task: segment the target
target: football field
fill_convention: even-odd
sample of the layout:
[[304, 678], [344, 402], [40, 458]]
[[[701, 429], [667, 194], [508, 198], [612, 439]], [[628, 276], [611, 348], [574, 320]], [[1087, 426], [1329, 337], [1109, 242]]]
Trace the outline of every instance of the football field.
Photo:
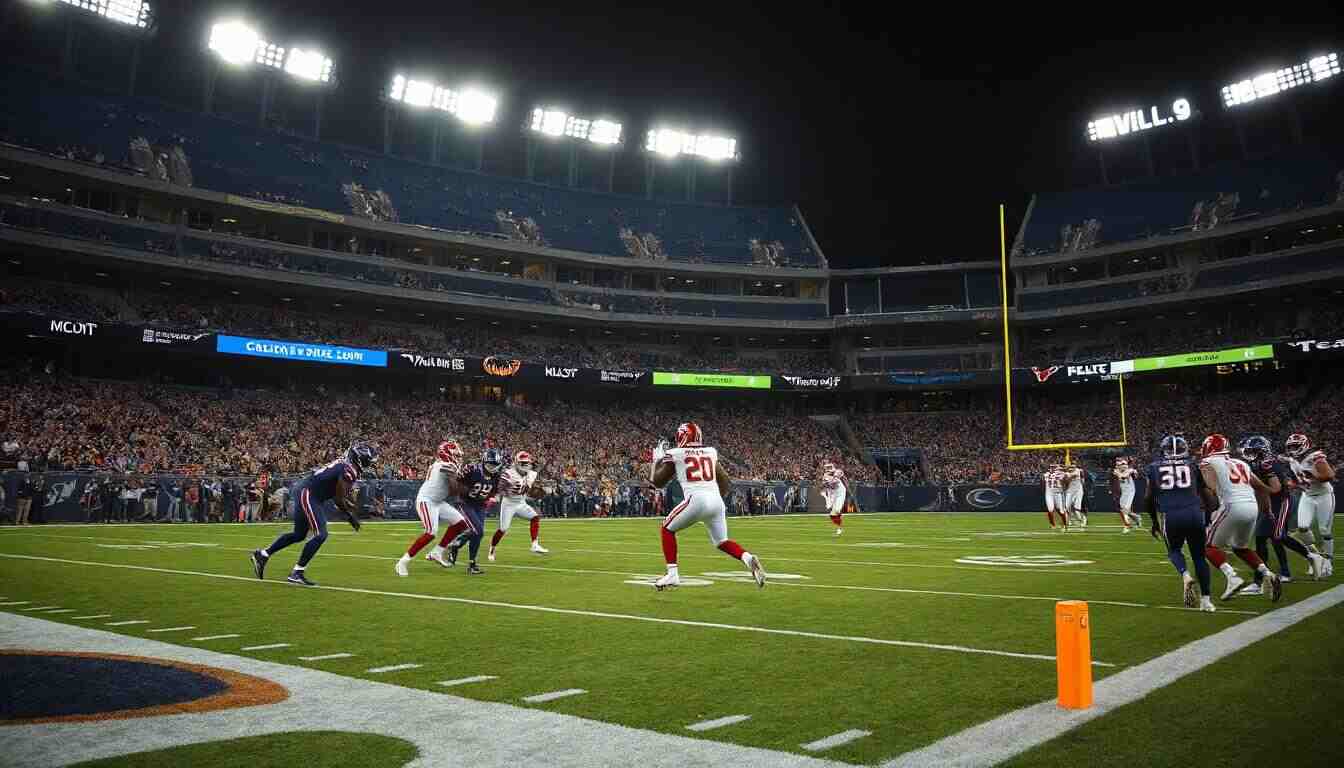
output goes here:
[[[263, 582], [253, 576], [246, 553], [270, 543], [279, 525], [151, 525], [56, 526], [0, 529], [0, 611], [448, 695], [570, 715], [650, 731], [853, 764], [937, 764], [920, 750], [941, 741], [952, 751], [985, 749], [987, 736], [966, 730], [1003, 716], [1006, 730], [1026, 736], [992, 760], [1015, 765], [1243, 765], [1282, 763], [1289, 749], [1293, 766], [1329, 764], [1344, 745], [1344, 729], [1329, 725], [1344, 702], [1344, 589], [1333, 581], [1311, 582], [1298, 558], [1282, 602], [1248, 596], [1221, 603], [1211, 616], [1181, 607], [1180, 584], [1160, 545], [1144, 531], [1122, 536], [1115, 515], [1096, 515], [1086, 532], [1050, 532], [1041, 513], [996, 514], [878, 514], [847, 517], [841, 538], [821, 516], [730, 518], [730, 535], [763, 560], [771, 579], [759, 590], [741, 564], [712, 548], [701, 525], [679, 534], [682, 588], [659, 594], [648, 583], [664, 570], [656, 519], [545, 520], [540, 531], [549, 556], [528, 553], [527, 528], [515, 528], [480, 576], [416, 559], [409, 578], [397, 577], [392, 565], [420, 529], [416, 523], [369, 523], [358, 533], [333, 520], [331, 537], [307, 570], [319, 588], [292, 587], [283, 581], [300, 547], [277, 553]], [[1088, 601], [1098, 702], [1107, 677], [1128, 674], [1119, 706], [1087, 722], [1055, 724], [1021, 709], [1055, 699], [1054, 609], [1063, 598]], [[405, 754], [370, 750], [362, 765], [402, 765]], [[1200, 733], [1217, 734], [1227, 760], [1200, 745]], [[506, 723], [478, 722], [476, 727], [513, 739]], [[489, 756], [467, 763], [491, 768]], [[1224, 578], [1214, 572], [1215, 596]]]

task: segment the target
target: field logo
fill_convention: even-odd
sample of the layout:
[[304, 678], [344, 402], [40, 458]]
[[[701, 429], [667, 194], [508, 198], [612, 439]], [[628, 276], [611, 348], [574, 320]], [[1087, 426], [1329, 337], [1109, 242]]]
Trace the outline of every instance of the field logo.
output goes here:
[[1001, 506], [1006, 498], [1001, 491], [991, 487], [983, 488], [976, 488], [965, 493], [966, 503], [978, 509], [992, 509]]
[[[624, 581], [625, 584], [641, 586], [653, 586], [657, 579], [661, 578], [662, 574], [648, 576], [646, 575], [638, 575]], [[679, 587], [700, 587], [711, 586], [714, 582], [706, 579], [691, 577], [684, 577], [680, 579]]]
[[1059, 555], [1007, 556], [987, 555], [985, 556], [969, 556], [956, 559], [957, 563], [972, 565], [1004, 566], [1011, 567], [1050, 567], [1094, 564], [1089, 560], [1075, 560]]
[[483, 370], [487, 373], [495, 376], [504, 377], [509, 377], [518, 373], [522, 365], [521, 361], [514, 359], [507, 359], [491, 356], [484, 359], [482, 363]]

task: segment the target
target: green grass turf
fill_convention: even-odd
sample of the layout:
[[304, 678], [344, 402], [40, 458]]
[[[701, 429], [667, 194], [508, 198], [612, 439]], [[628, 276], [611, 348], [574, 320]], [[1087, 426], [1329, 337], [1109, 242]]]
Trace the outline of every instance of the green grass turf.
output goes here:
[[[456, 695], [518, 704], [525, 695], [573, 687], [590, 693], [541, 705], [546, 709], [687, 736], [684, 725], [725, 715], [750, 714], [752, 719], [702, 736], [783, 751], [853, 727], [873, 734], [825, 753], [825, 757], [857, 763], [876, 763], [1008, 711], [1054, 697], [1056, 672], [1052, 661], [558, 613], [427, 599], [441, 597], [1049, 655], [1054, 653], [1053, 600], [1091, 600], [1093, 659], [1121, 666], [1094, 670], [1099, 678], [1251, 617], [1230, 612], [1207, 615], [1177, 609], [1180, 585], [1159, 544], [1142, 532], [1122, 537], [1112, 515], [1084, 533], [1053, 534], [1039, 514], [917, 514], [852, 516], [838, 540], [824, 517], [730, 519], [730, 535], [761, 557], [772, 573], [805, 575], [800, 582], [777, 581], [764, 590], [732, 580], [660, 594], [624, 580], [663, 571], [657, 520], [544, 521], [541, 539], [553, 552], [545, 558], [528, 554], [526, 528], [513, 531], [480, 578], [416, 559], [409, 579], [397, 578], [391, 566], [419, 529], [414, 523], [369, 524], [357, 535], [339, 524], [308, 572], [319, 584], [382, 592], [378, 594], [295, 588], [281, 583], [299, 547], [277, 554], [264, 584], [251, 579], [245, 552], [270, 543], [280, 526], [120, 526], [0, 529], [0, 595], [116, 617], [81, 623], [62, 613], [47, 618], [434, 690], [436, 681], [482, 674], [500, 679], [452, 689]], [[683, 579], [707, 572], [743, 572], [739, 563], [711, 548], [700, 525], [679, 535]], [[1043, 556], [1088, 561], [1060, 567], [1011, 567], [957, 563], [967, 556]], [[205, 574], [162, 573], [3, 557], [7, 552], [101, 564], [121, 563]], [[1302, 581], [1289, 586], [1285, 604], [1319, 592], [1330, 585]], [[1244, 598], [1225, 607], [1257, 613], [1272, 610], [1268, 599]], [[420, 669], [370, 676], [367, 668], [409, 662], [426, 665]], [[297, 656], [352, 652], [352, 659], [300, 663]], [[191, 624], [200, 630], [181, 634], [145, 634], [149, 628]], [[193, 643], [184, 635], [242, 633], [242, 638]], [[289, 642], [290, 648], [241, 653], [241, 646]], [[153, 623], [117, 628], [101, 626], [116, 619], [149, 619]], [[1100, 748], [1088, 758], [1105, 765], [1108, 754]], [[1222, 664], [1241, 669], [1241, 654]]]
[[336, 732], [301, 732], [248, 737], [131, 754], [124, 756], [75, 764], [74, 768], [160, 768], [183, 766], [198, 768], [292, 768], [306, 765], [327, 768], [398, 768], [415, 758], [419, 752], [414, 745], [403, 740], [379, 735]]

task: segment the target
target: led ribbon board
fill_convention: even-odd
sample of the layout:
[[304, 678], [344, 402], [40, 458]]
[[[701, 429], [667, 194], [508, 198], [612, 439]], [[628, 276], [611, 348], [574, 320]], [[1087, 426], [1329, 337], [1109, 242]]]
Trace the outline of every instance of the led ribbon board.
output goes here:
[[724, 388], [771, 389], [771, 377], [767, 375], [747, 375], [700, 373], [685, 373], [654, 371], [653, 382], [655, 386], [715, 387]]

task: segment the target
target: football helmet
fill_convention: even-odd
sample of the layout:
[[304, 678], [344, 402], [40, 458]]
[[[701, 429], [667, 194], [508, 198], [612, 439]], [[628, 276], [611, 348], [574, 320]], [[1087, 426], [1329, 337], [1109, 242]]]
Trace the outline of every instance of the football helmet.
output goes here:
[[1259, 435], [1254, 435], [1244, 439], [1239, 446], [1239, 454], [1249, 462], [1255, 463], [1264, 462], [1272, 453], [1272, 445], [1266, 437]]
[[520, 472], [528, 472], [532, 470], [533, 464], [533, 460], [531, 454], [526, 451], [518, 451], [513, 458], [513, 466]]
[[1294, 433], [1288, 437], [1285, 443], [1285, 448], [1287, 453], [1295, 458], [1301, 458], [1307, 454], [1311, 449], [1312, 445], [1311, 441], [1305, 434], [1299, 433]]
[[463, 457], [463, 451], [457, 442], [453, 441], [444, 441], [438, 446], [437, 453], [438, 460], [448, 464], [460, 465]]
[[1160, 443], [1160, 451], [1165, 458], [1172, 459], [1180, 459], [1187, 458], [1189, 454], [1188, 443], [1182, 435], [1168, 435], [1163, 437]]
[[1127, 469], [1129, 466], [1128, 460], [1124, 457], [1120, 457], [1115, 460], [1115, 467], [1118, 469]]
[[355, 466], [361, 473], [370, 469], [378, 457], [378, 450], [373, 446], [361, 441], [357, 441], [351, 444], [347, 452], [347, 460]]
[[824, 474], [834, 474], [836, 467], [832, 462], [825, 462], [822, 466], [822, 470]]
[[505, 462], [503, 453], [497, 449], [491, 448], [483, 452], [482, 459], [482, 467], [487, 474], [492, 475], [496, 475], [503, 469]]
[[1224, 454], [1229, 453], [1230, 449], [1229, 441], [1224, 435], [1215, 433], [1206, 437], [1201, 446], [1201, 456], [1206, 457], [1218, 454]]
[[700, 446], [703, 441], [703, 436], [700, 427], [694, 422], [686, 422], [679, 425], [676, 435], [676, 445], [678, 448], [691, 446]]

